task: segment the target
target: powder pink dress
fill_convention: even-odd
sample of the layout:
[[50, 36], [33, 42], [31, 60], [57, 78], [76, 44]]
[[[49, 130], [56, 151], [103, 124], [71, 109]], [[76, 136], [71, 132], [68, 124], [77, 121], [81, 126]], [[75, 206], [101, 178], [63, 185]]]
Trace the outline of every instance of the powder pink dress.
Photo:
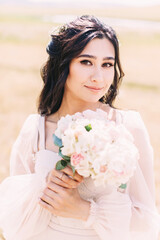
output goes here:
[[[53, 169], [56, 163], [60, 158], [57, 153], [45, 149], [45, 118], [37, 114], [30, 115], [25, 122], [19, 135], [13, 147], [10, 162], [10, 176], [3, 181], [0, 186], [0, 228], [2, 228], [6, 240], [87, 240], [157, 240], [160, 227], [160, 218], [155, 203], [155, 196], [153, 166], [153, 152], [145, 126], [138, 112], [132, 111], [128, 111], [116, 110], [116, 122], [121, 121], [134, 136], [136, 146], [138, 147], [140, 154], [140, 159], [133, 177], [130, 179], [125, 193], [120, 192], [115, 188], [110, 186], [102, 187], [95, 187], [90, 177], [85, 179], [78, 188], [81, 197], [90, 201], [90, 213], [87, 221], [84, 221], [71, 218], [66, 218], [53, 215], [38, 204], [38, 199], [45, 187], [45, 179], [48, 172]], [[37, 150], [37, 142], [39, 136], [40, 150]]]

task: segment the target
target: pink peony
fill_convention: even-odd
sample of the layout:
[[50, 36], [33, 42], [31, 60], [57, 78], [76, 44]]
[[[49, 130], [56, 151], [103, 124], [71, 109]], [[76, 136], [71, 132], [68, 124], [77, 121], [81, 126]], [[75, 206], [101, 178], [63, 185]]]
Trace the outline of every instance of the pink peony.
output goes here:
[[94, 145], [92, 148], [93, 151], [96, 151], [97, 149], [98, 148]]
[[82, 154], [81, 153], [77, 154], [78, 153], [73, 153], [71, 156], [71, 164], [74, 166], [78, 165], [83, 159], [84, 161], [84, 158]]
[[113, 172], [115, 175], [116, 176], [124, 175], [124, 171], [119, 172], [114, 170], [113, 171]]
[[103, 165], [101, 166], [100, 167], [100, 172], [106, 172], [107, 168], [107, 166]]

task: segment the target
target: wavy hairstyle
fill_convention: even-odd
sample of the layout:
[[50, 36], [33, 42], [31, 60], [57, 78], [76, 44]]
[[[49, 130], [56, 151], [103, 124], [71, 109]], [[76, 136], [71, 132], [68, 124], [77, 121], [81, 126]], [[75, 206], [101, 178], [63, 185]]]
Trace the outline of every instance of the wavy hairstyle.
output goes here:
[[113, 102], [117, 96], [120, 84], [124, 75], [121, 65], [120, 61], [119, 52], [119, 44], [116, 35], [115, 31], [109, 26], [104, 24], [95, 17], [88, 15], [84, 15], [77, 18], [73, 21], [69, 23], [62, 26], [59, 30], [58, 34], [51, 34], [51, 40], [46, 49], [49, 56], [47, 61], [41, 69], [41, 74], [44, 84], [44, 85], [39, 97], [38, 108], [38, 112], [41, 114], [49, 115], [57, 111], [61, 104], [64, 92], [65, 83], [69, 73], [69, 66], [72, 59], [79, 55], [90, 41], [95, 38], [100, 38], [98, 39], [106, 38], [112, 43], [115, 51], [114, 78], [113, 82], [110, 87], [108, 91], [99, 101], [107, 103], [113, 108]]

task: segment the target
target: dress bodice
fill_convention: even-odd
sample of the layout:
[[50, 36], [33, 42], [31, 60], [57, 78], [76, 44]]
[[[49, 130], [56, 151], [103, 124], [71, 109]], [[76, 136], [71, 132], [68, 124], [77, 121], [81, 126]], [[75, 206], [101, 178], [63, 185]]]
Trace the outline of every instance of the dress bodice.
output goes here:
[[[38, 143], [37, 146], [37, 150], [35, 156], [35, 171], [40, 177], [44, 176], [44, 189], [46, 184], [45, 178], [50, 171], [54, 168], [56, 164], [61, 158], [56, 152], [49, 150], [45, 149], [45, 118], [44, 116], [40, 116], [39, 123], [38, 132], [39, 130], [39, 151], [38, 148]], [[81, 197], [86, 200], [91, 199], [96, 200], [99, 196], [111, 193], [113, 191], [113, 187], [106, 185], [105, 187], [101, 186], [95, 186], [93, 180], [90, 178], [92, 177], [88, 177], [83, 179], [85, 180], [78, 186], [78, 190]], [[74, 226], [75, 229], [79, 228], [82, 229], [84, 228], [83, 221], [76, 219], [69, 218], [65, 218], [53, 215], [50, 222], [51, 225], [57, 224], [68, 227]], [[120, 121], [120, 115], [119, 117], [117, 113], [116, 118], [116, 122], [119, 123]], [[111, 112], [109, 116], [110, 118], [111, 116]]]
[[[45, 149], [45, 116], [40, 116], [39, 123], [38, 131], [39, 133], [39, 151], [38, 148], [38, 143], [37, 145], [37, 149], [35, 159], [35, 172], [40, 173], [40, 175], [45, 175], [54, 168], [56, 164], [61, 158], [56, 152], [49, 150]], [[113, 187], [106, 185], [105, 187], [101, 186], [95, 186], [93, 181], [90, 176], [86, 178], [84, 178], [84, 182], [81, 183], [78, 187], [79, 192], [82, 198], [84, 199], [91, 198], [95, 198], [102, 194], [109, 194], [111, 191]], [[115, 121], [118, 125], [122, 121], [122, 117], [121, 113], [117, 110], [116, 111], [116, 116]], [[108, 120], [112, 119], [113, 109], [111, 109], [108, 115]]]

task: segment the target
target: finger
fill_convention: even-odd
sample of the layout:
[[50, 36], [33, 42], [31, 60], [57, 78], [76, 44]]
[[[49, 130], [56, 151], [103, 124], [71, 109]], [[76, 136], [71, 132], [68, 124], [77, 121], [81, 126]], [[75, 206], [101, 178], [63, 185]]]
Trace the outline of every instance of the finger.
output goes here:
[[50, 179], [50, 181], [59, 185], [66, 188], [74, 188], [77, 186], [68, 183], [68, 182], [63, 181], [60, 179], [54, 176], [51, 176]]
[[43, 198], [44, 195], [46, 195], [55, 200], [56, 202], [59, 197], [59, 194], [55, 192], [49, 188], [45, 188], [42, 195], [41, 194], [40, 198]]
[[[51, 197], [47, 194], [44, 193], [40, 198], [41, 200], [53, 207], [55, 207], [56, 204], [56, 200], [52, 197]], [[53, 195], [52, 194], [52, 196], [53, 196]]]
[[54, 208], [50, 205], [41, 199], [40, 198], [38, 203], [42, 206], [42, 207], [46, 209], [52, 213], [54, 213]]
[[54, 200], [48, 196], [44, 194], [43, 195], [40, 199], [46, 203], [47, 204], [48, 204], [53, 207], [53, 204]]
[[[78, 187], [79, 182], [66, 175], [64, 172], [62, 177], [62, 171], [61, 171], [54, 169], [52, 171], [52, 174], [51, 174], [54, 178], [56, 176], [58, 178], [62, 181], [70, 185], [74, 188]], [[51, 175], [50, 178], [51, 180]]]
[[73, 170], [69, 167], [68, 166], [63, 169], [61, 171], [72, 177], [74, 177], [72, 178], [78, 181], [78, 182], [82, 182], [83, 178], [83, 176], [79, 175], [76, 170], [74, 176], [73, 174]]
[[55, 192], [56, 193], [60, 193], [64, 191], [64, 188], [63, 187], [56, 184], [52, 182], [48, 182], [47, 184], [47, 188], [48, 188]]
[[[63, 174], [63, 175], [61, 179], [62, 181], [68, 184], [73, 188], [74, 188], [78, 187], [79, 183], [79, 182], [73, 179], [64, 173]], [[62, 172], [59, 173], [62, 175]]]

